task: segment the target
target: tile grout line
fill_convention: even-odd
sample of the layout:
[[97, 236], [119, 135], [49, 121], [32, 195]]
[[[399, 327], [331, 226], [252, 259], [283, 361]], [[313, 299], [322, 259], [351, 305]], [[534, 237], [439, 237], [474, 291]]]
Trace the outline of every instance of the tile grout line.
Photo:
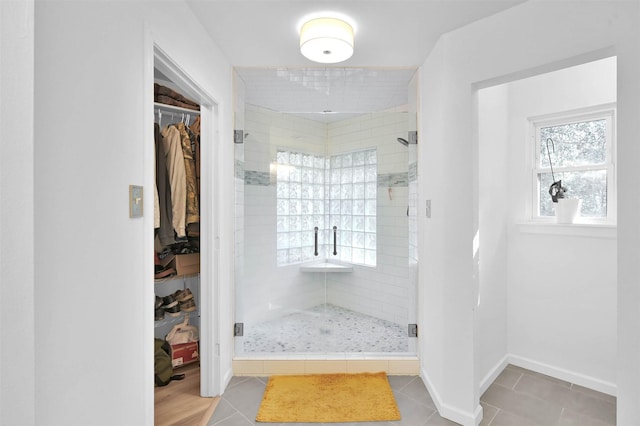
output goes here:
[[565, 411], [565, 407], [563, 405], [560, 412], [560, 414], [557, 421], [556, 420], [556, 425], [558, 424], [563, 415]]
[[431, 418], [435, 415], [439, 413], [438, 412], [436, 409], [436, 411], [427, 417], [427, 419], [426, 419], [424, 424], [426, 425]]
[[488, 424], [487, 425], [487, 426], [491, 426], [493, 422], [497, 416], [501, 411], [504, 411], [501, 408], [495, 407], [497, 409], [493, 417], [490, 419]]
[[[236, 413], [247, 420], [250, 424], [255, 425], [255, 418], [254, 421], [253, 421], [247, 417], [244, 413], [234, 406], [230, 401], [226, 400], [225, 399], [226, 403], [235, 411], [234, 415]], [[226, 420], [233, 416], [233, 414], [229, 416], [228, 416], [223, 419], [221, 419], [218, 423], [223, 422], [221, 421]]]
[[[220, 400], [213, 413], [209, 420], [208, 425], [209, 423], [213, 426], [217, 425], [233, 416], [233, 415], [239, 411], [221, 395]], [[235, 412], [235, 413], [233, 412], [228, 416], [225, 417], [214, 422], [213, 422], [217, 409], [219, 409], [222, 402], [223, 402], [229, 405]]]
[[515, 391], [515, 388], [524, 375], [524, 373], [520, 373], [520, 375], [510, 390]]

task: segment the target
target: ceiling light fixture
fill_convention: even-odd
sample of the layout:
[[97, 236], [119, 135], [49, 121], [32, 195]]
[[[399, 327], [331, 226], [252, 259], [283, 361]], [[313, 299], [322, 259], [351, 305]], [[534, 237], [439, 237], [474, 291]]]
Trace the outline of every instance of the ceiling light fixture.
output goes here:
[[336, 63], [344, 61], [350, 58], [353, 54], [354, 42], [354, 31], [352, 25], [341, 19], [329, 17], [320, 17], [308, 21], [303, 24], [300, 29], [300, 51], [307, 58], [315, 62], [324, 63]]

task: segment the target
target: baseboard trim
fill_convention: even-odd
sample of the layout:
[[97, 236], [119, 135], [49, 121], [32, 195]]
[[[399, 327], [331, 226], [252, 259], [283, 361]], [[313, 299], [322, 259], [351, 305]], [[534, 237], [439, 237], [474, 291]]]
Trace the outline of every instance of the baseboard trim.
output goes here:
[[508, 363], [559, 379], [607, 394], [613, 396], [617, 396], [617, 384], [605, 381], [589, 376], [569, 370], [556, 367], [524, 357], [512, 354], [508, 354]]
[[476, 426], [481, 422], [483, 415], [483, 410], [481, 405], [479, 403], [478, 405], [473, 413], [464, 411], [450, 405], [443, 403], [441, 398], [432, 383], [425, 369], [421, 367], [420, 370], [420, 376], [424, 383], [433, 401], [440, 416], [465, 426]]
[[489, 372], [481, 381], [479, 385], [479, 391], [480, 395], [484, 394], [489, 387], [506, 367], [510, 363], [510, 359], [509, 355], [505, 355]]
[[222, 383], [222, 385], [220, 389], [220, 395], [225, 391], [232, 379], [234, 374], [233, 373], [233, 369], [228, 369], [223, 376]]

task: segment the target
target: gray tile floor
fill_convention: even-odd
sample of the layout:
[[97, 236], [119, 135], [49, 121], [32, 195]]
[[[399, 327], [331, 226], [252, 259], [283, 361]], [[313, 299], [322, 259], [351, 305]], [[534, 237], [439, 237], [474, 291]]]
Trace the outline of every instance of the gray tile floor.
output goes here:
[[[480, 398], [485, 414], [480, 426], [612, 426], [616, 424], [616, 398], [611, 396], [515, 366], [509, 365]], [[397, 422], [330, 423], [326, 425], [347, 425], [356, 426], [379, 425], [414, 426], [453, 425], [457, 424], [440, 417], [421, 379], [416, 376], [389, 376], [389, 381], [402, 416], [402, 420]], [[217, 408], [207, 426], [235, 426], [260, 425], [255, 419], [267, 381], [265, 377], [234, 377], [223, 395]], [[319, 423], [309, 423], [309, 425], [323, 425]], [[294, 423], [284, 423], [281, 425], [289, 425]]]
[[616, 424], [616, 398], [587, 388], [511, 365], [507, 367], [481, 397], [481, 401], [484, 411], [484, 418], [481, 425], [494, 426], [533, 426], [537, 425], [578, 426], [612, 426]]

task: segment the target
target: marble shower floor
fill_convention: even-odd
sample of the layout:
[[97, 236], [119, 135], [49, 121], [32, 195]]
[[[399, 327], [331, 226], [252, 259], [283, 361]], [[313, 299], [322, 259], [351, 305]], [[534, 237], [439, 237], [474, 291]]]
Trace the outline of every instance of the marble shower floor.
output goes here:
[[329, 304], [322, 304], [304, 311], [300, 311], [286, 315], [278, 319], [262, 323], [244, 330], [244, 353], [320, 352], [408, 352], [407, 325], [403, 326], [387, 321]]

